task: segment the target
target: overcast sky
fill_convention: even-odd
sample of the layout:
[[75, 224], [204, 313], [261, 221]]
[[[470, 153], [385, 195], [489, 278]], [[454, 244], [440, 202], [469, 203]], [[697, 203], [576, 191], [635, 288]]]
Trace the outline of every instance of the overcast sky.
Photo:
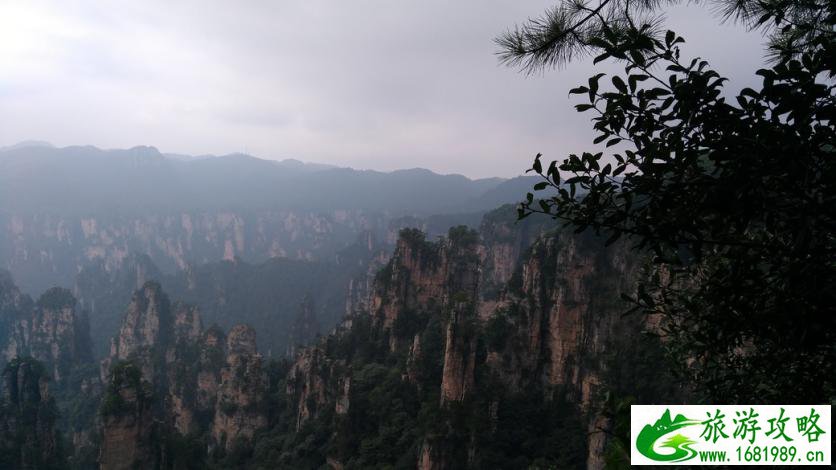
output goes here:
[[[91, 144], [108, 149], [152, 144], [164, 152], [195, 154], [244, 152], [270, 159], [295, 158], [306, 161], [383, 170], [418, 167], [476, 177], [517, 175], [526, 169], [536, 151], [556, 158], [591, 147], [588, 117], [575, 112], [566, 92], [594, 73], [590, 61], [574, 63], [565, 69], [531, 77], [498, 64], [493, 38], [516, 23], [540, 14], [552, 1], [422, 0], [178, 1], [36, 1], [0, 0], [0, 147], [29, 139], [47, 140], [56, 145]], [[734, 25], [721, 25], [708, 8], [691, 6], [670, 10], [667, 22], [689, 40], [684, 53], [704, 56], [738, 88], [754, 83], [753, 72], [763, 64], [762, 37]]]

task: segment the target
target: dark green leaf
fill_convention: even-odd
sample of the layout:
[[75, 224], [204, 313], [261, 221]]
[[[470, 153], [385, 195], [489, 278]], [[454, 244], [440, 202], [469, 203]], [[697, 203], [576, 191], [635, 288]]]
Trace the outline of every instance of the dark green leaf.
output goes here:
[[623, 80], [619, 77], [617, 76], [613, 76], [612, 78], [612, 82], [615, 87], [622, 93], [626, 94], [627, 92], [627, 87]]

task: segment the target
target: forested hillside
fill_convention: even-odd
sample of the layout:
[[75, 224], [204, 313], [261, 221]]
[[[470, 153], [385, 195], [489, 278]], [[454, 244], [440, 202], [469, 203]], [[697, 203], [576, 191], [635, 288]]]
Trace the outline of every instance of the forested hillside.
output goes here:
[[[430, 242], [419, 229], [402, 229], [391, 258], [369, 271], [369, 288], [358, 292], [341, 324], [332, 332], [315, 339], [314, 298], [303, 293], [293, 323], [283, 326], [285, 346], [292, 345], [286, 333], [294, 332], [310, 346], [291, 348], [291, 358], [268, 357], [258, 352], [257, 343], [275, 341], [278, 333], [242, 325], [235, 315], [225, 319], [229, 325], [213, 326], [223, 309], [210, 301], [205, 311], [157, 282], [148, 281], [132, 294], [108, 354], [97, 373], [88, 368], [69, 388], [84, 392], [79, 403], [58, 403], [57, 415], [75, 413], [76, 427], [63, 432], [79, 446], [64, 455], [77, 468], [90, 468], [97, 461], [107, 468], [153, 467], [176, 468], [351, 468], [390, 465], [394, 468], [580, 468], [601, 466], [612, 442], [596, 430], [616, 419], [615, 406], [628, 396], [640, 401], [681, 394], [655, 368], [662, 359], [660, 344], [641, 333], [655, 328], [640, 317], [622, 315], [626, 306], [618, 294], [630, 289], [643, 264], [621, 243], [604, 250], [601, 239], [548, 228], [542, 223], [515, 223], [511, 207], [487, 214], [478, 231], [463, 226], [452, 228], [446, 237]], [[246, 292], [257, 293], [258, 269], [252, 277], [253, 289], [216, 297], [247, 305]], [[9, 305], [30, 303], [7, 282]], [[224, 268], [240, 274], [240, 282], [247, 282], [246, 268], [231, 264]], [[70, 294], [64, 303], [76, 305]]]

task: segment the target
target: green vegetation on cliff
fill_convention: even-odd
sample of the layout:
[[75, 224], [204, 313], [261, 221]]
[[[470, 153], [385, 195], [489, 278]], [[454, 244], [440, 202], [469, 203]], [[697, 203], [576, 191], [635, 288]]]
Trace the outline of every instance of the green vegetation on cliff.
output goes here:
[[[754, 73], [760, 84], [730, 96], [725, 79], [702, 58], [687, 58], [686, 40], [648, 15], [669, 3], [604, 0], [595, 6], [572, 0], [562, 0], [541, 19], [530, 21], [498, 38], [503, 60], [533, 71], [565, 63], [584, 52], [596, 56], [594, 62], [608, 61], [624, 65], [624, 73], [599, 73], [569, 93], [582, 99], [576, 110], [591, 113], [597, 148], [545, 164], [538, 153], [530, 170], [542, 178], [519, 208], [520, 219], [539, 213], [609, 238], [610, 243], [624, 236], [656, 265], [632, 298], [637, 310], [656, 317], [681, 380], [699, 390], [702, 401], [748, 403], [826, 403], [836, 398], [836, 317], [831, 313], [836, 302], [836, 238], [836, 158], [836, 95], [834, 54], [836, 3], [822, 0], [718, 1], [724, 17], [768, 33], [770, 63]], [[550, 191], [538, 199], [536, 191]]]
[[58, 414], [54, 401], [47, 393], [49, 376], [42, 364], [32, 358], [16, 358], [9, 362], [3, 371], [3, 397], [0, 401], [0, 468], [10, 468], [53, 469], [57, 470], [67, 468], [67, 463], [60, 437], [54, 428]]
[[[113, 365], [110, 371], [107, 387], [102, 399], [100, 410], [101, 416], [119, 416], [136, 412], [137, 409], [142, 407], [142, 402], [151, 399], [151, 393], [146, 384], [143, 384], [141, 369], [132, 361], [121, 361]], [[129, 404], [125, 399], [125, 391], [134, 399]]]

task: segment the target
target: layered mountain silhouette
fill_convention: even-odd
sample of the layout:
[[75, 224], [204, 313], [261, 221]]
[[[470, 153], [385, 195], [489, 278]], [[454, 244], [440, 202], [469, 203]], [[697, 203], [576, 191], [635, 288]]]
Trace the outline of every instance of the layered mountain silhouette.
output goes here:
[[304, 163], [297, 160], [266, 160], [243, 154], [216, 156], [192, 156], [160, 153], [155, 147], [141, 146], [126, 149], [104, 150], [91, 146], [54, 147], [44, 142], [36, 141], [0, 148], [0, 210], [12, 212], [67, 213], [92, 213], [107, 209], [133, 213], [204, 209], [263, 208], [317, 210], [357, 209], [431, 214], [492, 209], [502, 203], [516, 202], [533, 181], [531, 177], [471, 179], [461, 175], [441, 175], [425, 169], [411, 169], [383, 172]]

